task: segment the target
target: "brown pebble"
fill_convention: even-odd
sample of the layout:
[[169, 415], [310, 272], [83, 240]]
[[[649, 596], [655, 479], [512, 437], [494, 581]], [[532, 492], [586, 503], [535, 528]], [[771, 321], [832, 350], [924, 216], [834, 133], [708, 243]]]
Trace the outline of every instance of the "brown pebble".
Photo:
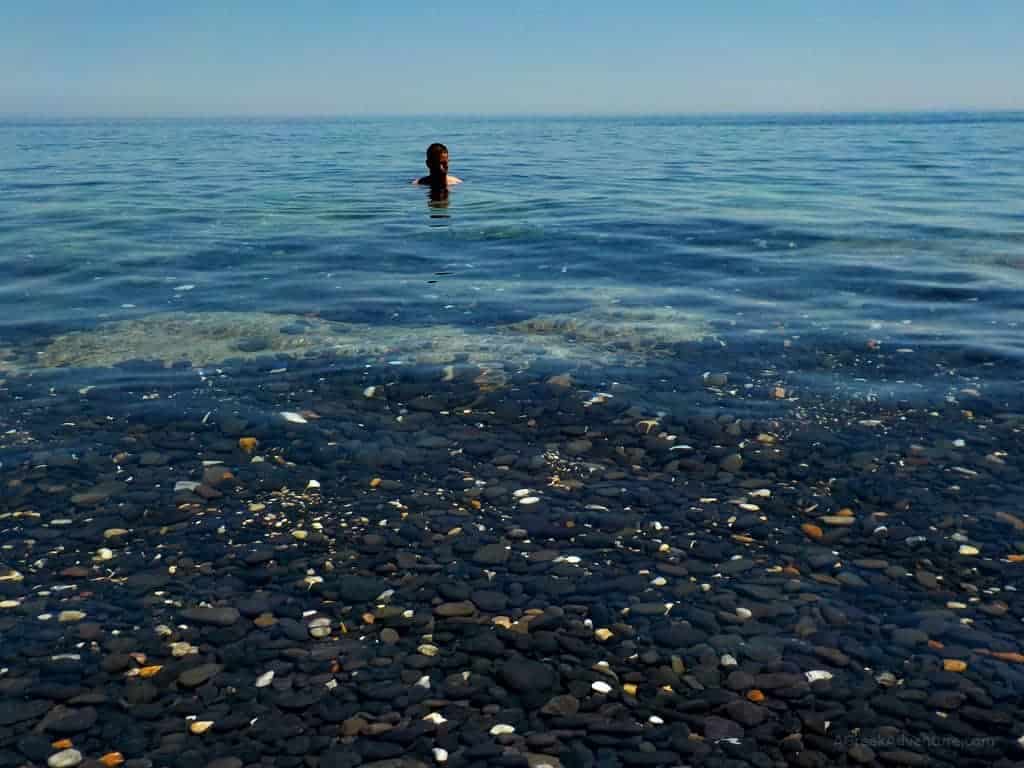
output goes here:
[[817, 541], [823, 538], [823, 530], [817, 525], [810, 523], [805, 523], [801, 525], [801, 529], [807, 537]]

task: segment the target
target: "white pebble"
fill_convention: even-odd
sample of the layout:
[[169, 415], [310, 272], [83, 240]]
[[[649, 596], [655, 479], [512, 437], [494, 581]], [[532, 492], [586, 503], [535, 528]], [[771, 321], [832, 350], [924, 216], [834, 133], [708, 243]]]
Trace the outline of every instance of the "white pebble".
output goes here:
[[82, 762], [82, 755], [78, 750], [72, 749], [65, 749], [50, 756], [47, 763], [50, 768], [72, 768], [78, 765]]
[[743, 620], [747, 620], [751, 618], [753, 614], [751, 610], [743, 607], [737, 607], [735, 610], [737, 617]]
[[834, 676], [830, 672], [823, 670], [813, 670], [805, 672], [805, 676], [808, 681], [812, 683], [819, 680], [830, 680]]
[[425, 720], [431, 722], [437, 725], [440, 725], [448, 721], [441, 714], [436, 712], [432, 712], [422, 718]]
[[431, 685], [429, 676], [424, 675], [420, 677], [416, 683], [416, 687], [420, 687], [426, 689], [430, 689]]
[[432, 750], [435, 761], [439, 763], [445, 763], [448, 759], [448, 751], [440, 747], [436, 747]]
[[664, 724], [664, 720], [656, 715], [652, 715], [648, 718], [648, 722], [655, 725], [660, 725]]
[[527, 496], [519, 499], [519, 503], [522, 505], [530, 505], [538, 503], [541, 499], [539, 497], [531, 496]]
[[269, 670], [258, 677], [255, 683], [255, 687], [260, 688], [268, 687], [272, 683], [275, 674], [273, 670]]
[[376, 386], [368, 386], [363, 390], [363, 394], [365, 398], [373, 398], [376, 392]]
[[104, 547], [97, 550], [96, 554], [98, 559], [102, 561], [108, 561], [114, 558], [114, 554], [112, 550]]
[[175, 642], [170, 644], [170, 647], [173, 657], [179, 658], [196, 653], [198, 653], [198, 648], [185, 641]]
[[174, 486], [174, 493], [183, 492], [191, 492], [197, 489], [200, 483], [195, 481], [177, 481]]
[[314, 479], [308, 481], [306, 488], [308, 490], [313, 490], [321, 488], [320, 482]]
[[513, 497], [519, 499], [530, 495], [531, 491], [528, 489], [518, 489], [513, 492]]
[[319, 617], [311, 621], [308, 630], [311, 636], [318, 639], [326, 637], [330, 634], [331, 628], [331, 620], [325, 617]]
[[723, 654], [720, 660], [721, 666], [726, 667], [733, 667], [738, 666], [738, 662], [736, 658], [730, 654]]
[[490, 729], [490, 734], [493, 736], [505, 735], [515, 733], [515, 729], [513, 726], [506, 724], [497, 724]]
[[606, 682], [602, 681], [596, 681], [592, 683], [592, 688], [595, 692], [606, 695], [612, 691], [612, 686]]
[[979, 555], [980, 551], [978, 547], [971, 545], [964, 544], [959, 547], [959, 554], [965, 556], [974, 556]]
[[304, 424], [308, 423], [304, 417], [298, 413], [294, 412], [283, 411], [279, 413], [287, 422], [299, 424]]

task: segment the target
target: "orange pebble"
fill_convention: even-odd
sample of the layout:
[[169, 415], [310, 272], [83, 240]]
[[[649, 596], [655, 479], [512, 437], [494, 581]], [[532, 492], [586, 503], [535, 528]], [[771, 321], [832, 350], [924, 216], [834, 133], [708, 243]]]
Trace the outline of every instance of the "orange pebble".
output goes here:
[[1001, 652], [984, 650], [978, 652], [984, 652], [985, 655], [1005, 662], [1014, 663], [1019, 663], [1024, 664], [1024, 654], [1013, 652]]
[[471, 499], [470, 504], [473, 508], [477, 510], [481, 509], [481, 505], [482, 506], [480, 501], [476, 499]]
[[158, 674], [163, 669], [162, 665], [151, 665], [139, 669], [139, 676], [143, 678], [149, 678]]
[[1009, 562], [1014, 563], [1020, 563], [1024, 562], [1024, 555], [1018, 554], [1012, 554], [1007, 557]]
[[966, 662], [954, 659], [947, 659], [943, 661], [943, 669], [948, 672], [964, 672], [967, 668]]
[[380, 485], [382, 481], [380, 477], [376, 477], [371, 480], [369, 484], [371, 488], [376, 488]]
[[241, 450], [246, 453], [251, 453], [255, 451], [259, 443], [257, 439], [253, 437], [243, 437], [239, 439], [238, 444]]
[[50, 745], [55, 749], [61, 750], [68, 749], [72, 748], [73, 742], [69, 739], [62, 739], [54, 742]]
[[936, 650], [940, 650], [944, 648], [944, 644], [939, 641], [935, 640], [929, 640], [927, 643], [929, 648]]
[[762, 703], [765, 699], [765, 694], [758, 689], [752, 689], [746, 694], [746, 698], [750, 701], [754, 703]]
[[844, 507], [838, 511], [838, 516], [846, 517], [850, 517], [854, 516], [853, 510], [848, 507]]
[[113, 768], [122, 764], [126, 761], [121, 752], [111, 752], [104, 755], [100, 758], [100, 762], [109, 768]]
[[814, 540], [819, 540], [823, 538], [823, 530], [817, 525], [810, 523], [805, 523], [800, 526], [805, 535]]

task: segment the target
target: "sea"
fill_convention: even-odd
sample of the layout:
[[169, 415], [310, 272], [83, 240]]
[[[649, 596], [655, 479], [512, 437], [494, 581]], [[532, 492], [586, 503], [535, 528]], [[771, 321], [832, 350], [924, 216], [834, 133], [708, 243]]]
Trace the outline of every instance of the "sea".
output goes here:
[[[415, 356], [431, 337], [433, 357], [473, 356], [511, 325], [548, 318], [565, 332], [520, 335], [501, 362], [529, 367], [538, 356], [595, 369], [624, 362], [638, 384], [697, 338], [716, 339], [719, 357], [702, 352], [707, 370], [727, 370], [732, 349], [754, 349], [771, 369], [792, 349], [815, 350], [787, 374], [807, 387], [897, 398], [945, 394], [940, 358], [982, 360], [989, 384], [1018, 383], [1024, 344], [1024, 113], [930, 113], [801, 116], [275, 119], [4, 120], [0, 129], [0, 358], [11, 373], [34, 374], [60, 368], [84, 371], [142, 359], [209, 365], [219, 353], [286, 349], [275, 328], [314, 318], [325, 339], [304, 339], [303, 353], [336, 347], [329, 328], [356, 329], [364, 351]], [[824, 355], [883, 353], [907, 349], [898, 381], [857, 382], [862, 376], [824, 375], [809, 362]], [[409, 182], [424, 172], [424, 148], [437, 139], [449, 146], [452, 172], [465, 180], [442, 202]], [[175, 318], [174, 343], [145, 324], [152, 318]], [[203, 329], [213, 321], [221, 346]], [[574, 321], [593, 332], [574, 337]]]
[[[829, 764], [845, 761], [911, 765], [1018, 765], [1024, 754], [1021, 573], [1024, 557], [1024, 113], [269, 119], [0, 120], [0, 732], [0, 766], [34, 763], [75, 742], [53, 765], [112, 754], [159, 765], [421, 765], [500, 756], [510, 765]], [[465, 180], [443, 194], [414, 184], [433, 141], [448, 145], [451, 173]]]

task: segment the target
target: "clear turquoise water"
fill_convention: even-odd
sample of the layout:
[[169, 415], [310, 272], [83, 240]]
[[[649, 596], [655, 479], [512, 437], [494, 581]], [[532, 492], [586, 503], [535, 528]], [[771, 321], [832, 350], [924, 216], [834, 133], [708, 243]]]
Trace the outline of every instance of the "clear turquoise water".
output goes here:
[[[264, 312], [292, 316], [314, 313], [323, 320], [480, 333], [534, 316], [604, 307], [668, 307], [701, 321], [725, 348], [761, 348], [767, 366], [783, 344], [857, 350], [877, 341], [884, 347], [964, 351], [990, 359], [991, 376], [1013, 381], [1024, 350], [1024, 114], [796, 117], [297, 120], [0, 121], [0, 344], [25, 365], [58, 334], [164, 313]], [[450, 145], [451, 171], [466, 180], [441, 208], [408, 181], [423, 172], [422, 148], [437, 138]], [[922, 383], [934, 378], [930, 360], [919, 369]], [[913, 365], [900, 374], [914, 380]]]

